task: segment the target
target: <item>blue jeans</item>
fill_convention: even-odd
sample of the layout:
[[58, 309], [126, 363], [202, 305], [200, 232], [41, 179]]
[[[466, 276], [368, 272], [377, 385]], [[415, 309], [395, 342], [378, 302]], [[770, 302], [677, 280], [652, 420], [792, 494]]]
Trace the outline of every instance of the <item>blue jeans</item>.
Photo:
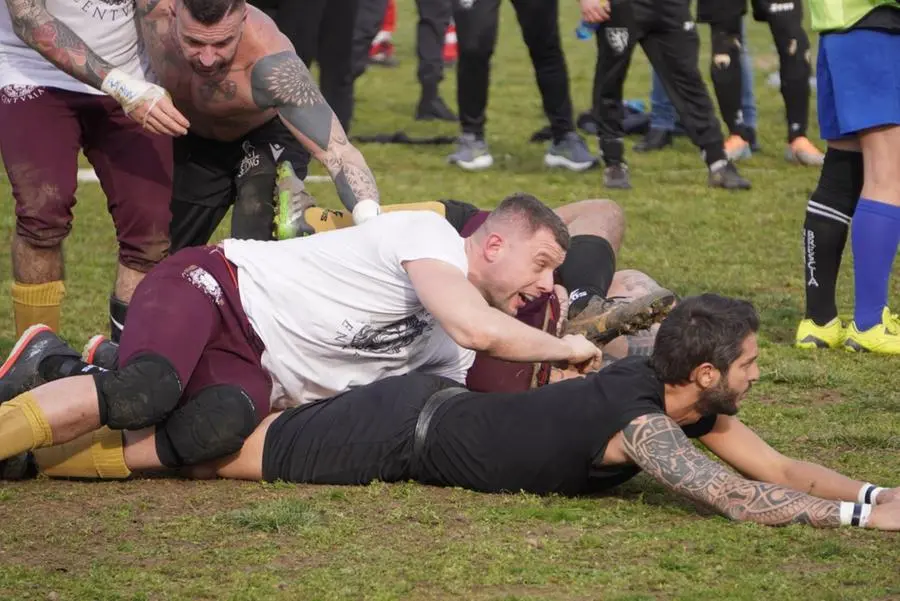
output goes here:
[[[669, 99], [658, 75], [652, 70], [652, 81], [650, 93], [651, 111], [651, 128], [669, 131], [676, 131], [676, 124], [677, 114], [675, 108]], [[744, 123], [752, 129], [756, 129], [757, 119], [755, 97], [753, 87], [753, 67], [747, 44], [743, 43], [746, 39], [745, 22], [742, 22], [742, 44], [741, 56], [742, 78], [742, 108]]]

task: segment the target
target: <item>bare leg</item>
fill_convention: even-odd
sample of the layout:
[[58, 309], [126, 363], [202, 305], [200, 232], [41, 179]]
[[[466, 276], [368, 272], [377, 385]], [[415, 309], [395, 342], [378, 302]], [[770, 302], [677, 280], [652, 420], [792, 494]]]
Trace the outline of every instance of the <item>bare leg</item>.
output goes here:
[[[618, 297], [629, 300], [640, 297], [662, 288], [658, 283], [645, 273], [635, 270], [624, 270], [616, 272], [609, 290], [609, 297]], [[618, 337], [604, 347], [604, 360], [608, 359], [613, 360], [632, 355], [644, 355], [649, 356], [652, 351], [656, 333], [659, 328], [659, 324], [654, 324], [650, 329], [639, 332], [633, 335]]]
[[45, 416], [52, 433], [53, 444], [62, 444], [101, 427], [97, 393], [93, 377], [89, 375], [66, 378], [50, 382], [33, 389], [30, 393]]
[[115, 297], [125, 303], [129, 303], [137, 286], [146, 274], [144, 273], [119, 264], [118, 267], [114, 291]]
[[620, 206], [612, 200], [602, 199], [590, 199], [572, 203], [559, 207], [555, 211], [568, 227], [571, 236], [588, 235], [598, 236], [606, 239], [617, 253], [621, 247], [623, 241], [625, 229], [625, 218], [624, 213]]
[[63, 279], [64, 275], [62, 245], [44, 248], [32, 245], [19, 235], [13, 235], [12, 247], [13, 276], [16, 281], [25, 284], [40, 284]]

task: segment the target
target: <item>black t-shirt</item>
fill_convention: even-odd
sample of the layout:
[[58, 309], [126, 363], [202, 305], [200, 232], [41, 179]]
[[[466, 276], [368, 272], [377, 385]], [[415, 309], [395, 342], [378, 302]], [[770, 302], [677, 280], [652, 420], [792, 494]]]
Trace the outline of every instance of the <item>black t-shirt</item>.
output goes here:
[[[577, 494], [607, 489], [632, 477], [640, 470], [634, 466], [593, 467], [601, 458], [610, 440], [636, 418], [646, 414], [664, 413], [664, 387], [645, 357], [633, 357], [619, 361], [598, 373], [521, 393], [491, 394], [464, 394], [449, 401], [435, 414], [429, 434], [425, 460], [426, 483], [459, 486], [490, 492], [526, 490], [535, 493]], [[698, 437], [708, 433], [715, 424], [715, 415], [682, 428], [688, 437]]]

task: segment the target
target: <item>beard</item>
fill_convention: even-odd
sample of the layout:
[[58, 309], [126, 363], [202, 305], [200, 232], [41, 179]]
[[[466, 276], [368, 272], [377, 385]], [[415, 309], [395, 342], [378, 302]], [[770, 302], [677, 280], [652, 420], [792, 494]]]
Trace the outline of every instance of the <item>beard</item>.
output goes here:
[[720, 414], [732, 416], [738, 414], [738, 401], [750, 388], [742, 392], [729, 388], [723, 377], [716, 386], [702, 391], [699, 396], [696, 407], [699, 413], [704, 416], [710, 416]]

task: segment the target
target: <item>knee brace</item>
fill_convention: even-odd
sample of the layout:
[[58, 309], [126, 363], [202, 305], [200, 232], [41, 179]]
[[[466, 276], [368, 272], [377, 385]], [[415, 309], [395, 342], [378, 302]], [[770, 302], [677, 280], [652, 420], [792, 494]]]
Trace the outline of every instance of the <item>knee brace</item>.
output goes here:
[[119, 430], [140, 429], [160, 422], [175, 409], [182, 393], [182, 384], [177, 372], [170, 362], [162, 356], [154, 354], [146, 354], [137, 357], [121, 369], [93, 374], [97, 391], [101, 425], [106, 425], [113, 429]]
[[241, 388], [231, 385], [216, 385], [204, 389], [171, 414], [165, 422], [159, 425], [156, 432], [156, 451], [163, 465], [170, 468], [195, 465], [226, 456], [238, 451], [257, 425], [258, 421], [254, 405], [248, 394]]

